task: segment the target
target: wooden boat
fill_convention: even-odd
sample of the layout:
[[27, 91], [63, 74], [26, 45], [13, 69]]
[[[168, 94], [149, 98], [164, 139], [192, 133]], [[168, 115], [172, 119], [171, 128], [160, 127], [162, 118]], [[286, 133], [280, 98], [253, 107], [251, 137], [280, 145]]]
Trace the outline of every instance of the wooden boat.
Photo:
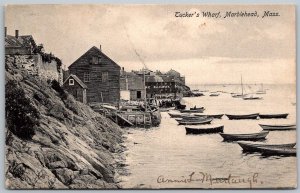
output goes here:
[[265, 119], [280, 118], [287, 118], [288, 114], [289, 113], [285, 113], [283, 114], [259, 114], [259, 116], [261, 119]]
[[224, 139], [225, 140], [231, 141], [244, 140], [251, 140], [253, 141], [258, 140], [265, 139], [265, 138], [268, 134], [270, 132], [266, 131], [263, 131], [258, 133], [242, 134], [230, 134], [220, 133], [220, 134]]
[[202, 110], [203, 109], [204, 111], [204, 107], [195, 107], [197, 106], [190, 108], [190, 110]]
[[208, 96], [215, 97], [221, 95], [218, 93], [212, 93]]
[[291, 156], [296, 156], [297, 152], [296, 148], [287, 148], [271, 147], [258, 147], [259, 151], [262, 152], [263, 155], [274, 155]]
[[255, 113], [253, 114], [239, 115], [235, 115], [225, 114], [230, 120], [234, 120], [235, 118], [235, 120], [244, 119], [257, 119], [259, 115], [259, 113]]
[[192, 116], [188, 113], [167, 113], [169, 114], [171, 118], [181, 118], [185, 116]]
[[289, 124], [275, 125], [271, 125], [259, 124], [262, 128], [264, 130], [294, 130], [296, 129], [296, 125], [294, 124]]
[[253, 152], [260, 152], [261, 148], [260, 150], [259, 147], [264, 148], [271, 148], [269, 147], [276, 148], [293, 148], [296, 144], [297, 143], [281, 144], [270, 144], [260, 143], [256, 143], [242, 142], [238, 141], [237, 143], [239, 144], [244, 151]]
[[224, 114], [216, 114], [206, 115], [202, 114], [204, 115], [200, 114], [193, 114], [196, 116], [201, 117], [205, 117], [217, 119], [221, 119], [222, 118]]
[[243, 100], [260, 100], [264, 98], [256, 96], [250, 95], [252, 96], [245, 96], [244, 95]]
[[180, 110], [181, 113], [203, 113], [205, 109], [203, 108], [204, 109], [200, 109], [188, 110]]
[[242, 98], [246, 95], [240, 94], [232, 94], [232, 97], [235, 98]]
[[184, 116], [181, 118], [175, 118], [175, 120], [179, 123], [180, 120], [181, 122], [184, 121], [201, 121], [207, 119], [207, 117], [200, 117], [191, 115], [189, 116]]
[[178, 123], [181, 125], [195, 125], [206, 124], [210, 124], [213, 119], [211, 118], [206, 118], [208, 119], [198, 120], [178, 120]]
[[205, 127], [185, 127], [186, 131], [186, 134], [204, 134], [215, 133], [219, 133], [219, 132], [223, 133], [224, 126], [222, 124], [221, 126]]

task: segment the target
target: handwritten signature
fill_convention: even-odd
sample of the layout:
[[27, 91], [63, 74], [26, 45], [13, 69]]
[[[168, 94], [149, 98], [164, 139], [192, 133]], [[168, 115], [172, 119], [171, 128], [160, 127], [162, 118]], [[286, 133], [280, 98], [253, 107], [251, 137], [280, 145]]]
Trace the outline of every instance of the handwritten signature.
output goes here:
[[252, 173], [254, 174], [247, 177], [237, 176], [232, 174], [228, 174], [228, 176], [224, 177], [213, 177], [211, 174], [203, 172], [192, 172], [192, 173], [186, 176], [182, 176], [178, 178], [167, 178], [163, 175], [158, 176], [157, 181], [157, 183], [161, 184], [174, 183], [189, 183], [196, 182], [203, 183], [201, 184], [208, 183], [211, 187], [215, 184], [249, 184], [249, 187], [252, 188], [254, 184], [258, 184], [259, 183], [263, 184], [263, 181], [259, 181], [259, 174], [257, 173]]

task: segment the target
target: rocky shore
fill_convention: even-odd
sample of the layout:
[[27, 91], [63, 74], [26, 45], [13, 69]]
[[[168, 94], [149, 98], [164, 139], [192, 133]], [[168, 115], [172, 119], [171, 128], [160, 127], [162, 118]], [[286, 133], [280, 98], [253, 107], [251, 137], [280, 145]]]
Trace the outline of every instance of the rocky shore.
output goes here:
[[[13, 82], [16, 88], [23, 91], [26, 97], [39, 114], [38, 127], [34, 127], [34, 134], [31, 139], [24, 139], [14, 134], [8, 127], [6, 128], [5, 171], [6, 180], [5, 184], [8, 189], [115, 189], [120, 188], [115, 180], [116, 168], [120, 166], [117, 162], [116, 156], [120, 155], [125, 149], [121, 146], [123, 133], [119, 126], [94, 111], [89, 107], [75, 100], [72, 96], [67, 93], [61, 93], [60, 90], [54, 87], [53, 82], [29, 75], [23, 68], [18, 68], [8, 56], [5, 61], [6, 75], [6, 83]], [[6, 121], [10, 118], [6, 116]]]

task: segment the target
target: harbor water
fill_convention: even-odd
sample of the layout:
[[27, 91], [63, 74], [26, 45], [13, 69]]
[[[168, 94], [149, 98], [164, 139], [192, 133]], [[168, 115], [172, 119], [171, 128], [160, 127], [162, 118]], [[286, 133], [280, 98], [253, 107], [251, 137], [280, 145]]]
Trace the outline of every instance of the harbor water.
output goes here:
[[[244, 153], [239, 145], [235, 142], [224, 142], [222, 137], [218, 134], [200, 135], [186, 135], [185, 126], [178, 125], [174, 119], [169, 117], [168, 112], [161, 112], [162, 120], [160, 126], [148, 129], [142, 128], [128, 128], [124, 145], [127, 149], [124, 153], [125, 158], [124, 163], [123, 174], [119, 177], [122, 188], [152, 188], [156, 189], [165, 188], [262, 188], [275, 187], [282, 188], [295, 186], [297, 179], [297, 174], [296, 157], [269, 156], [267, 157], [257, 153]], [[210, 97], [208, 92], [204, 93], [206, 96], [198, 97], [183, 98], [182, 103], [187, 105], [187, 108], [195, 106], [199, 107], [203, 106], [206, 109], [203, 114], [240, 114], [263, 113], [269, 114], [280, 113], [290, 113], [287, 119], [232, 120], [229, 120], [225, 115], [220, 119], [214, 119], [212, 125], [219, 124], [224, 125], [224, 133], [252, 133], [261, 131], [263, 129], [257, 124], [261, 123], [270, 124], [296, 124], [296, 94], [295, 85], [266, 85], [267, 93], [262, 95], [263, 100], [244, 100], [240, 98], [232, 98], [230, 94], [236, 87], [236, 85], [211, 85], [204, 89], [211, 91], [222, 91], [218, 97]], [[264, 142], [272, 144], [287, 143], [291, 143], [296, 142], [296, 130], [289, 131], [270, 131]], [[215, 178], [228, 178], [232, 179], [231, 181], [225, 180], [220, 180], [210, 181]], [[200, 89], [204, 87], [197, 87]]]

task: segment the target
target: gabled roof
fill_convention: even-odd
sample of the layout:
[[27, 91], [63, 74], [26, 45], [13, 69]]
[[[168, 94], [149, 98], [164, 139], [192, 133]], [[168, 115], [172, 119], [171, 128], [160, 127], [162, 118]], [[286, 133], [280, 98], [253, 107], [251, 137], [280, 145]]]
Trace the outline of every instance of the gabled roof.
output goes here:
[[106, 55], [98, 48], [95, 46], [94, 46], [91, 48], [76, 60], [69, 66], [69, 68], [78, 62], [79, 60], [90, 52], [94, 50], [95, 51], [100, 55], [104, 57], [110, 61], [111, 63], [119, 68], [121, 68], [119, 65]]
[[71, 78], [72, 77], [81, 87], [86, 89], [88, 87], [75, 75], [72, 74], [70, 75], [69, 76], [64, 82], [63, 85], [68, 82], [69, 78]]
[[15, 36], [7, 35], [5, 38], [5, 47], [27, 47], [36, 46], [36, 44], [32, 36], [30, 35], [19, 36], [17, 39]]

